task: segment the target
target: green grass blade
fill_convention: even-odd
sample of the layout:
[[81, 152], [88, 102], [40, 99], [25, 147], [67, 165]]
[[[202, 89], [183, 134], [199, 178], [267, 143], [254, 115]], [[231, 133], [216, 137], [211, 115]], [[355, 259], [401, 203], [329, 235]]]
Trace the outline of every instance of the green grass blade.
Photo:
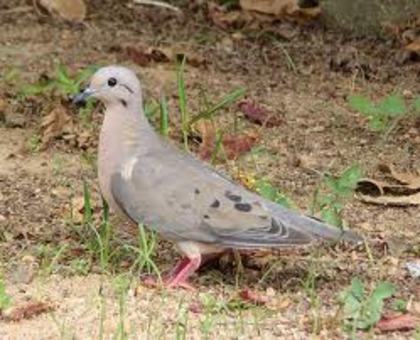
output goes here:
[[181, 125], [185, 150], [189, 150], [188, 143], [188, 137], [189, 127], [188, 120], [189, 122], [189, 117], [187, 109], [187, 102], [185, 85], [184, 74], [186, 58], [184, 56], [181, 62], [178, 66], [177, 73], [177, 83], [179, 102], [179, 107], [181, 114]]
[[223, 146], [222, 141], [223, 143], [223, 132], [219, 130], [217, 130], [216, 135], [216, 139], [214, 151], [212, 152], [210, 164], [214, 164], [217, 158], [217, 156], [222, 148]]
[[160, 103], [160, 134], [166, 138], [168, 136], [169, 126], [169, 119], [168, 104], [165, 96], [163, 94]]
[[92, 216], [93, 216], [92, 212], [92, 208], [91, 203], [90, 194], [87, 182], [84, 179], [83, 184], [83, 193], [84, 203], [83, 222], [85, 224], [90, 224], [92, 221]]
[[190, 120], [189, 125], [193, 124], [202, 119], [207, 119], [213, 116], [217, 111], [230, 105], [245, 95], [247, 89], [243, 87], [239, 87], [226, 95], [218, 102], [206, 110], [201, 112], [194, 117]]

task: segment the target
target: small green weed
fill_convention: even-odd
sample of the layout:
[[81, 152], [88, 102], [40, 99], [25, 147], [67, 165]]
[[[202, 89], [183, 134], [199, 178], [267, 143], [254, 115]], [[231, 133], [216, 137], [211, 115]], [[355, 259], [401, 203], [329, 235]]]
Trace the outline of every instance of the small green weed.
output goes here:
[[98, 256], [102, 270], [107, 271], [109, 267], [113, 254], [111, 250], [111, 242], [113, 235], [112, 225], [109, 220], [109, 209], [107, 203], [103, 201], [102, 217], [98, 229], [95, 224], [91, 202], [91, 195], [86, 181], [84, 181], [83, 186], [84, 208], [83, 225], [90, 230], [91, 230], [94, 236], [89, 243], [88, 246], [92, 253]]
[[284, 194], [271, 184], [268, 180], [264, 179], [258, 179], [255, 184], [255, 190], [263, 197], [267, 199], [283, 206], [287, 208], [291, 208], [294, 207], [294, 203]]
[[125, 275], [120, 275], [115, 278], [113, 282], [114, 289], [116, 294], [118, 298], [119, 312], [119, 319], [115, 336], [114, 337], [115, 339], [120, 340], [128, 339], [128, 334], [125, 328], [126, 306], [127, 295], [130, 286], [130, 282], [129, 278]]
[[235, 89], [224, 96], [217, 102], [213, 104], [211, 103], [206, 103], [206, 106], [198, 112], [195, 116], [191, 117], [187, 107], [187, 97], [184, 77], [185, 65], [185, 57], [177, 67], [177, 75], [178, 101], [179, 109], [181, 113], [181, 127], [184, 146], [185, 150], [189, 150], [188, 140], [191, 130], [192, 125], [203, 119], [211, 119], [216, 113], [225, 108], [228, 107], [245, 95], [246, 89], [242, 87]]
[[138, 238], [138, 246], [134, 247], [126, 244], [126, 248], [131, 250], [135, 252], [136, 258], [132, 266], [132, 270], [135, 269], [141, 273], [146, 272], [148, 275], [153, 273], [157, 275], [159, 280], [161, 281], [161, 275], [160, 271], [154, 261], [153, 258], [155, 254], [155, 249], [157, 241], [157, 234], [152, 231], [147, 231], [142, 224], [137, 225], [139, 229]]
[[407, 308], [408, 302], [406, 300], [402, 299], [397, 299], [393, 302], [392, 307], [395, 311], [396, 311], [400, 312], [405, 313], [407, 312]]
[[27, 142], [27, 146], [28, 150], [32, 153], [36, 153], [40, 151], [41, 149], [42, 143], [42, 139], [40, 135], [38, 134], [32, 134], [28, 141]]
[[365, 288], [362, 282], [359, 278], [354, 278], [351, 282], [351, 286], [343, 292], [339, 294], [339, 299], [343, 306], [344, 318], [344, 325], [346, 330], [353, 333], [358, 329], [365, 330], [371, 329], [380, 319], [383, 311], [384, 301], [394, 295], [395, 291], [395, 287], [390, 282], [379, 282], [370, 294], [366, 293]]
[[[92, 65], [78, 72], [72, 77], [64, 64], [59, 64], [56, 68], [55, 73], [53, 78], [44, 78], [34, 84], [25, 85], [20, 87], [19, 95], [24, 98], [31, 96], [57, 96], [66, 99], [80, 92], [82, 84], [93, 75], [93, 74], [99, 67], [95, 65]], [[85, 124], [89, 124], [94, 106], [94, 100], [88, 100], [85, 106], [79, 109], [79, 114], [82, 120]]]
[[359, 112], [368, 119], [370, 129], [375, 132], [385, 133], [387, 135], [393, 130], [401, 118], [410, 114], [420, 113], [420, 98], [418, 98], [408, 105], [403, 96], [398, 94], [392, 94], [387, 96], [386, 96], [377, 102], [372, 101], [369, 97], [358, 95], [354, 95], [350, 96], [348, 101], [351, 108]]
[[37, 249], [37, 255], [40, 259], [40, 270], [42, 274], [46, 277], [52, 274], [58, 269], [60, 260], [64, 257], [65, 254], [68, 249], [68, 245], [67, 244], [52, 246], [54, 245], [47, 244], [45, 245], [41, 244]]
[[167, 137], [169, 132], [169, 115], [168, 104], [165, 96], [163, 95], [162, 95], [160, 103], [160, 132], [162, 136]]
[[189, 113], [187, 110], [187, 101], [185, 83], [184, 77], [184, 73], [186, 58], [184, 57], [181, 62], [178, 66], [177, 73], [177, 83], [179, 102], [179, 108], [181, 115], [181, 128], [183, 137], [183, 141], [185, 150], [189, 151], [188, 143], [189, 125], [188, 127], [189, 119]]
[[321, 307], [321, 300], [319, 295], [316, 290], [316, 280], [318, 275], [316, 271], [314, 261], [311, 261], [310, 269], [306, 278], [303, 282], [303, 287], [309, 301], [311, 307], [310, 312], [311, 313], [310, 317], [312, 332], [314, 334], [319, 334], [322, 328]]
[[185, 307], [183, 301], [181, 300], [178, 307], [178, 315], [175, 328], [175, 339], [178, 340], [184, 340], [187, 338], [188, 322], [188, 311]]
[[82, 275], [84, 276], [88, 274], [91, 268], [91, 263], [90, 259], [80, 258], [75, 258], [77, 259], [73, 259], [70, 263], [70, 272], [73, 274], [78, 275]]
[[11, 297], [7, 294], [6, 290], [6, 286], [3, 279], [0, 278], [0, 315], [1, 313], [1, 312], [9, 307], [11, 303]]
[[315, 192], [311, 210], [312, 215], [319, 211], [322, 219], [329, 224], [339, 227], [343, 227], [342, 212], [346, 201], [350, 198], [357, 186], [357, 184], [363, 173], [361, 168], [357, 165], [354, 165], [347, 169], [338, 177], [327, 175], [324, 180]]
[[46, 78], [42, 79], [37, 83], [23, 86], [21, 89], [21, 94], [25, 97], [51, 94], [52, 93], [66, 98], [69, 96], [74, 95], [80, 92], [82, 84], [91, 77], [98, 67], [93, 65], [86, 68], [80, 71], [73, 77], [71, 77], [65, 65], [59, 64], [56, 68], [54, 76], [52, 79]]

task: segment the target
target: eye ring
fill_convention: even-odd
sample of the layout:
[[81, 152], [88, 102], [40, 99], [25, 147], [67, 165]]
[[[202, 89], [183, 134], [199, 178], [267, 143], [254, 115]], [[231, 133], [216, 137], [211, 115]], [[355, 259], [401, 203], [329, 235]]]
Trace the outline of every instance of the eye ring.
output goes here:
[[107, 84], [109, 85], [107, 86], [113, 87], [117, 84], [117, 80], [113, 77], [112, 77], [110, 79], [109, 77]]

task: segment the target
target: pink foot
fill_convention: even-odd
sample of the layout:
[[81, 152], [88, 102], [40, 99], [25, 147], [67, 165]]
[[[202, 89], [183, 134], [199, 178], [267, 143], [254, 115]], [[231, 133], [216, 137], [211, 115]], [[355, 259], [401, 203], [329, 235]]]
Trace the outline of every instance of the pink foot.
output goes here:
[[[176, 265], [168, 274], [163, 280], [163, 286], [169, 288], [182, 288], [188, 290], [196, 290], [192, 285], [188, 283], [187, 279], [200, 267], [201, 261], [201, 257], [196, 257], [191, 259], [186, 257], [180, 260]], [[158, 280], [151, 277], [147, 277], [143, 282], [144, 285], [151, 288], [156, 288], [161, 286]]]

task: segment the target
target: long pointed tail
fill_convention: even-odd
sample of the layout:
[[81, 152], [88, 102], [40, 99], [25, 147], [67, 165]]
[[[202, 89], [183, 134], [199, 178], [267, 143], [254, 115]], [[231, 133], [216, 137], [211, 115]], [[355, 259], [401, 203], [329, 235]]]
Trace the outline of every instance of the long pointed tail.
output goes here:
[[351, 231], [347, 230], [343, 230], [337, 227], [331, 226], [312, 217], [301, 214], [301, 213], [284, 208], [275, 204], [270, 204], [275, 214], [286, 226], [303, 232], [314, 238], [332, 240], [343, 240], [356, 243], [361, 243], [364, 239]]

